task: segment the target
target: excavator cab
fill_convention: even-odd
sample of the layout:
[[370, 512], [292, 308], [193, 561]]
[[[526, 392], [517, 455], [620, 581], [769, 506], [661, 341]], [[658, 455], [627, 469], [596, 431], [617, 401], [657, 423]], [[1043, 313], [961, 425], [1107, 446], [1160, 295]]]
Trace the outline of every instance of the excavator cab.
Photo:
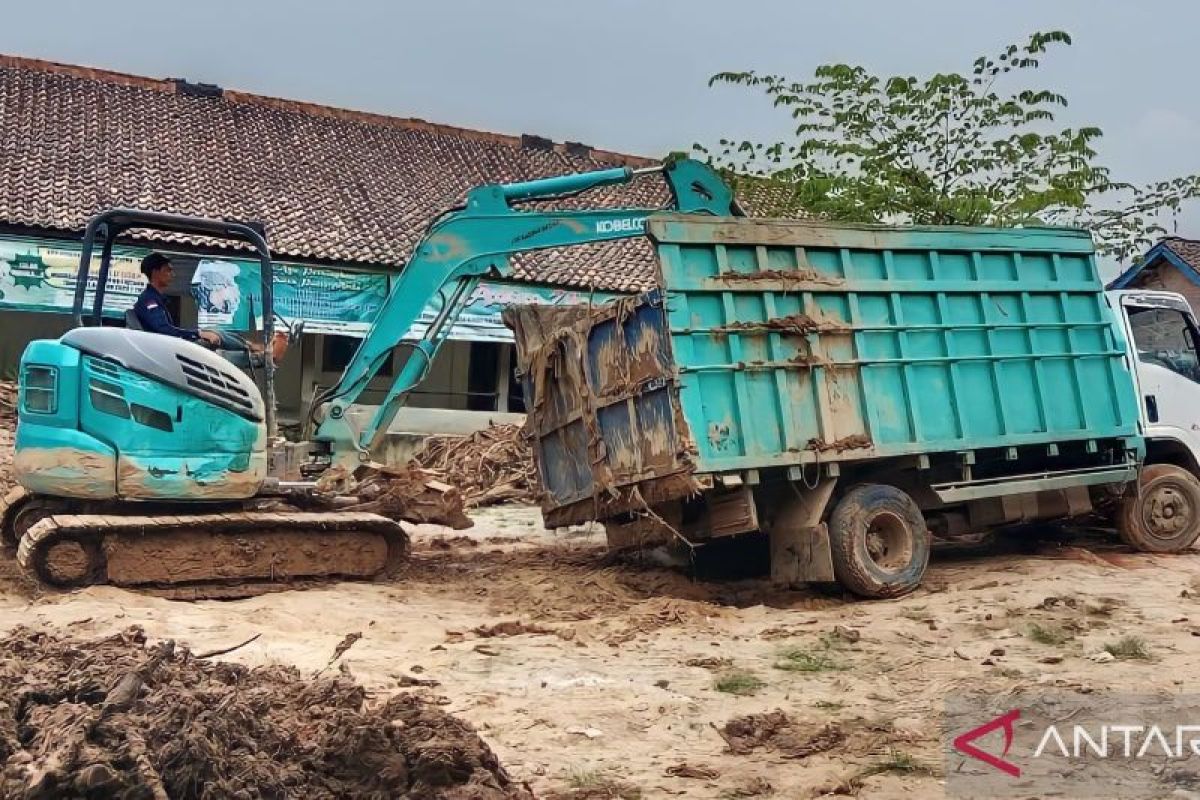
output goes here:
[[[144, 229], [246, 242], [256, 250], [261, 264], [264, 330], [272, 334], [272, 263], [264, 235], [247, 224], [116, 208], [93, 217], [85, 231], [74, 299], [73, 328], [58, 339], [31, 342], [22, 358], [14, 475], [29, 492], [63, 498], [95, 500], [239, 500], [256, 496], [267, 474], [267, 444], [274, 427], [273, 362], [265, 358], [261, 388], [247, 375], [202, 345], [168, 336], [101, 325], [114, 241], [129, 230]], [[102, 253], [95, 281], [89, 280], [93, 254], [99, 244]], [[90, 315], [84, 309], [88, 286], [95, 286]]]
[[[273, 348], [276, 316], [273, 307], [273, 263], [262, 226], [252, 223], [162, 213], [126, 208], [115, 208], [94, 216], [85, 228], [73, 304], [73, 325], [77, 328], [88, 326], [99, 327], [103, 325], [103, 314], [114, 243], [123, 235], [135, 230], [148, 230], [243, 243], [252, 247], [260, 263], [262, 316], [264, 322], [263, 349], [253, 352], [249, 342], [237, 350], [212, 350], [234, 366], [249, 369], [259, 386], [273, 413], [273, 372], [281, 352], [278, 348]], [[142, 326], [135, 312], [130, 308], [124, 316], [126, 330], [142, 331]], [[88, 280], [97, 245], [101, 251], [98, 274], [94, 280]], [[88, 288], [94, 289], [89, 318], [86, 307]], [[256, 315], [252, 305], [249, 316], [253, 327]], [[268, 420], [268, 429], [274, 430], [273, 420]]]

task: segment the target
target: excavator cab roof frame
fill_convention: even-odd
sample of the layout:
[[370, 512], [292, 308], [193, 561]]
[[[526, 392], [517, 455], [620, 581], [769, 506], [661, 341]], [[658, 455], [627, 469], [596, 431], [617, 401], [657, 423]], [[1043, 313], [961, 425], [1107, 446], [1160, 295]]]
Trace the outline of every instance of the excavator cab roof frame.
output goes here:
[[[112, 249], [117, 238], [130, 230], [144, 229], [244, 242], [253, 247], [262, 267], [262, 309], [265, 326], [272, 315], [273, 264], [265, 234], [252, 223], [171, 214], [127, 208], [113, 208], [93, 216], [85, 228], [73, 306], [73, 327], [80, 327], [86, 324], [97, 326], [101, 324], [107, 277], [111, 268]], [[97, 238], [103, 239], [103, 247], [90, 323], [85, 323], [83, 317], [89, 272]]]
[[[261, 292], [261, 309], [264, 340], [263, 384], [268, 430], [274, 436], [274, 379], [275, 367], [269, 346], [274, 334], [273, 285], [273, 263], [264, 228], [254, 223], [172, 214], [120, 207], [101, 212], [90, 219], [84, 232], [73, 303], [73, 328], [102, 325], [104, 301], [111, 264], [113, 247], [118, 237], [131, 230], [140, 229], [245, 242], [255, 250], [260, 264]], [[103, 242], [90, 320], [85, 322], [84, 313], [89, 274], [96, 242], [99, 237]]]

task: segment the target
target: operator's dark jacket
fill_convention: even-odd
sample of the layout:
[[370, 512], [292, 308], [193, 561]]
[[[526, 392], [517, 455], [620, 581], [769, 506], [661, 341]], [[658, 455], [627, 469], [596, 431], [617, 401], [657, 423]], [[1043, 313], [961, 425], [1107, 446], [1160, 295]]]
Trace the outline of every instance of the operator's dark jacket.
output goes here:
[[174, 325], [167, 310], [165, 296], [151, 285], [147, 285], [140, 295], [134, 307], [135, 313], [142, 327], [145, 331], [172, 336], [190, 341], [197, 341], [199, 337], [199, 330], [180, 328]]

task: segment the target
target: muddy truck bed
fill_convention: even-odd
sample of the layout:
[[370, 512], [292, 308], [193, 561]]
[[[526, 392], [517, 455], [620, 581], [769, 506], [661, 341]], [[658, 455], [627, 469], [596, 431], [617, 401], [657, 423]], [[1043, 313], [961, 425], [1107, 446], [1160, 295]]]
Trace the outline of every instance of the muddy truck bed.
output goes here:
[[920, 472], [921, 508], [1017, 494], [1051, 470], [1063, 487], [1121, 483], [1135, 477], [1137, 397], [1124, 361], [1126, 346], [1105, 299], [1088, 232], [1061, 228], [1021, 229], [855, 226], [784, 220], [719, 219], [665, 214], [650, 218], [646, 232], [657, 249], [657, 289], [600, 306], [510, 308], [505, 317], [514, 334], [548, 526], [600, 520], [616, 524], [647, 512], [678, 529], [699, 514], [704, 537], [759, 530], [774, 491], [811, 490], [819, 480], [901, 467]]

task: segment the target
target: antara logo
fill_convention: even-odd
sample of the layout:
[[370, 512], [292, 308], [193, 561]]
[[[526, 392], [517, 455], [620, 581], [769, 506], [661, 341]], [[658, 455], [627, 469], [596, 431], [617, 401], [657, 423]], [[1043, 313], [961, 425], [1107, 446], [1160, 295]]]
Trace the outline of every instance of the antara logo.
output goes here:
[[956, 749], [995, 768], [1015, 777], [1021, 777], [1021, 768], [1014, 764], [976, 747], [972, 742], [998, 729], [1002, 729], [1004, 733], [1004, 747], [1002, 755], [1007, 756], [1012, 745], [1014, 736], [1013, 724], [1020, 716], [1020, 709], [1015, 709], [955, 738], [953, 744]]
[[608, 220], [601, 220], [596, 222], [596, 233], [602, 234], [607, 233], [639, 232], [644, 231], [646, 221], [645, 217], [627, 218]]

